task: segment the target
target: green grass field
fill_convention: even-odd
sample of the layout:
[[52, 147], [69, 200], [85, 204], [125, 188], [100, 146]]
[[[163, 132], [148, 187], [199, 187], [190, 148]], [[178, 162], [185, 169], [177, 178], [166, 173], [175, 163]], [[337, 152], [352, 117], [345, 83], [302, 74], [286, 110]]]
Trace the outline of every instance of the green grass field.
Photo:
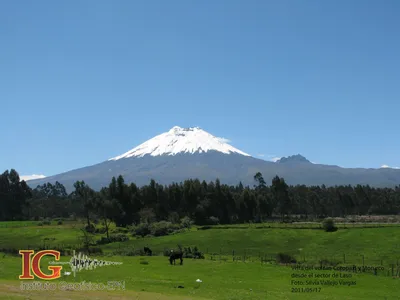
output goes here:
[[[400, 299], [398, 291], [399, 285], [398, 279], [360, 274], [353, 275], [352, 280], [356, 281], [356, 286], [337, 286], [333, 287], [321, 286], [319, 292], [304, 292], [292, 293], [292, 288], [299, 287], [291, 284], [291, 274], [310, 273], [294, 271], [287, 267], [256, 263], [224, 262], [186, 259], [183, 265], [170, 266], [165, 257], [151, 257], [147, 258], [131, 257], [108, 257], [104, 259], [123, 263], [122, 265], [101, 267], [94, 270], [84, 270], [78, 273], [76, 277], [72, 275], [55, 280], [60, 290], [63, 282], [94, 282], [107, 284], [108, 281], [125, 281], [125, 291], [103, 291], [104, 300], [109, 295], [131, 297], [138, 292], [142, 293], [142, 297], [135, 299], [152, 299], [157, 299], [156, 295], [164, 295], [164, 299], [207, 299], [235, 300], [258, 299], [312, 299], [362, 299]], [[24, 299], [28, 295], [33, 298], [61, 294], [67, 294], [71, 299], [75, 299], [76, 291], [66, 291], [58, 290], [54, 292], [36, 291], [20, 291], [20, 282], [17, 278], [21, 271], [20, 258], [6, 256], [0, 259], [0, 272], [2, 276], [0, 294], [0, 299]], [[101, 292], [86, 291], [79, 294], [95, 294], [99, 297]], [[313, 273], [324, 274], [330, 274], [330, 271], [316, 271]], [[139, 263], [143, 260], [148, 261], [147, 265]], [[200, 279], [204, 282], [197, 283], [196, 279]], [[43, 259], [42, 267], [47, 265]], [[180, 284], [183, 288], [177, 288]]]
[[[21, 272], [21, 257], [8, 254], [0, 254], [0, 299], [144, 299], [176, 300], [185, 299], [247, 300], [253, 299], [400, 299], [400, 279], [391, 277], [390, 265], [400, 259], [400, 229], [396, 227], [340, 229], [329, 234], [321, 230], [309, 229], [245, 228], [241, 226], [222, 228], [217, 226], [213, 229], [205, 230], [193, 229], [184, 233], [161, 237], [136, 239], [132, 237], [126, 242], [103, 245], [104, 259], [109, 261], [122, 262], [122, 265], [109, 266], [78, 272], [76, 278], [71, 275], [55, 280], [59, 285], [61, 281], [72, 282], [94, 282], [107, 284], [108, 281], [125, 281], [125, 291], [79, 291], [68, 290], [44, 291], [21, 291], [18, 276]], [[79, 241], [81, 223], [72, 222], [56, 225], [38, 226], [34, 223], [9, 223], [0, 227], [0, 247], [22, 249], [42, 245], [44, 241], [49, 245], [76, 245]], [[260, 256], [275, 256], [279, 251], [293, 255], [301, 262], [316, 263], [323, 258], [348, 264], [363, 265], [363, 256], [365, 266], [382, 266], [385, 270], [378, 272], [378, 277], [368, 273], [354, 273], [331, 271], [306, 271], [292, 270], [290, 266], [282, 266], [275, 263], [260, 263]], [[176, 247], [177, 243], [183, 246], [197, 246], [201, 251], [209, 253], [204, 260], [185, 259], [183, 265], [171, 266], [165, 256], [142, 257], [122, 256], [114, 254], [131, 249], [139, 249], [147, 245], [155, 252], [161, 252], [166, 248]], [[337, 278], [331, 280], [337, 283], [341, 280], [356, 282], [351, 286], [341, 285], [334, 286], [318, 285], [293, 285], [291, 280], [319, 282], [320, 278], [302, 279], [293, 279], [291, 274], [304, 274], [349, 274], [353, 277], [345, 279]], [[292, 288], [320, 288], [320, 291], [305, 292], [292, 292]], [[246, 255], [246, 261], [233, 261], [232, 249], [236, 257]], [[41, 263], [45, 270], [49, 259], [43, 259]], [[94, 254], [90, 257], [99, 259], [100, 255]], [[63, 257], [62, 261], [68, 261], [71, 257]], [[213, 260], [210, 259], [212, 253], [217, 253]], [[70, 267], [66, 265], [63, 270], [70, 271]], [[204, 282], [195, 283], [198, 278]]]

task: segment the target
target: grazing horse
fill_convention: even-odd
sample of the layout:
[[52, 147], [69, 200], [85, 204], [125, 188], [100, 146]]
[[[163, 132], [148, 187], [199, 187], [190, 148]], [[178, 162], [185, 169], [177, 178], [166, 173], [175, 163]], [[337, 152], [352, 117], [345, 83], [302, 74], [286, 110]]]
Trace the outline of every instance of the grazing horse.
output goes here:
[[172, 249], [171, 252], [169, 259], [171, 265], [174, 264], [175, 266], [175, 261], [176, 259], [180, 259], [180, 265], [184, 264], [183, 263], [183, 255], [182, 251], [176, 252], [175, 253]]
[[152, 250], [150, 248], [146, 247], [144, 247], [144, 254], [145, 252], [148, 256], [152, 256]]

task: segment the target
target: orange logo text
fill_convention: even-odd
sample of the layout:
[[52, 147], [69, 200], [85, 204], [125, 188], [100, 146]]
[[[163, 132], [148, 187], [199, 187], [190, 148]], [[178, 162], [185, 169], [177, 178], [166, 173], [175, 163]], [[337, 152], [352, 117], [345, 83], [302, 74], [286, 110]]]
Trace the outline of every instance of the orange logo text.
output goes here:
[[34, 255], [34, 250], [20, 250], [18, 253], [22, 255], [22, 275], [19, 275], [19, 279], [34, 279], [34, 275], [39, 278], [43, 280], [53, 280], [61, 277], [61, 272], [62, 266], [49, 266], [48, 270], [52, 271], [51, 274], [47, 274], [43, 273], [40, 267], [40, 262], [43, 256], [50, 255], [54, 257], [57, 262], [60, 258], [60, 252], [53, 250], [43, 250], [38, 252]]

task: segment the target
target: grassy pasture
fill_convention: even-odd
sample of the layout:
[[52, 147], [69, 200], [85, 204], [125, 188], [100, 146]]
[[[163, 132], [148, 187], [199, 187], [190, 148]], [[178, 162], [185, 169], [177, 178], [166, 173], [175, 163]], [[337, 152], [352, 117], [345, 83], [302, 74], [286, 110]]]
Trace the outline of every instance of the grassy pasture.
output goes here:
[[[224, 262], [186, 259], [183, 266], [177, 265], [171, 267], [165, 257], [107, 257], [103, 259], [124, 263], [122, 265], [100, 267], [93, 270], [85, 270], [78, 272], [75, 278], [71, 275], [55, 280], [59, 288], [55, 291], [22, 291], [20, 287], [21, 281], [17, 280], [20, 270], [20, 257], [2, 256], [0, 260], [0, 272], [3, 276], [0, 282], [0, 299], [19, 299], [47, 297], [70, 299], [79, 299], [78, 294], [99, 299], [108, 299], [119, 296], [132, 299], [199, 299], [241, 300], [266, 299], [325, 299], [339, 300], [346, 299], [400, 299], [398, 292], [399, 280], [388, 277], [377, 277], [365, 274], [354, 274], [352, 280], [356, 281], [356, 286], [321, 286], [320, 292], [292, 293], [291, 275], [299, 272], [287, 267], [256, 263]], [[108, 281], [125, 281], [125, 291], [120, 291], [62, 291], [60, 287], [66, 285], [60, 282], [72, 283], [81, 281], [102, 283], [106, 285]], [[313, 273], [324, 274], [332, 273], [328, 271], [317, 271]], [[48, 265], [48, 259], [43, 259], [42, 266]], [[202, 279], [202, 283], [195, 282], [197, 278]], [[309, 274], [310, 270], [301, 273]], [[184, 288], [176, 288], [180, 285]], [[140, 263], [144, 261], [148, 264]]]
[[[233, 226], [222, 229], [220, 225], [208, 230], [198, 230], [194, 228], [187, 232], [154, 238], [137, 238], [130, 236], [130, 241], [101, 245], [103, 252], [111, 254], [124, 254], [128, 251], [148, 246], [157, 254], [162, 253], [165, 248], [172, 248], [179, 244], [183, 246], [196, 246], [203, 252], [209, 255], [214, 254], [226, 256], [231, 260], [233, 256], [250, 257], [255, 261], [261, 257], [274, 258], [277, 253], [282, 252], [292, 255], [300, 262], [315, 263], [322, 259], [344, 263], [349, 263], [371, 265], [384, 265], [387, 269], [392, 264], [400, 263], [400, 228], [396, 227], [344, 229], [340, 229], [335, 232], [327, 233], [321, 230], [290, 228], [284, 229], [247, 227]], [[80, 223], [66, 223], [62, 225], [29, 226], [0, 228], [0, 245], [4, 248], [26, 249], [45, 245], [50, 248], [64, 246], [77, 247], [81, 242]], [[105, 234], [96, 234], [97, 240]]]
[[[212, 299], [220, 300], [273, 299], [400, 299], [399, 295], [400, 279], [387, 276], [390, 265], [400, 263], [400, 227], [388, 226], [377, 228], [348, 228], [329, 233], [314, 229], [301, 229], [294, 226], [282, 229], [269, 227], [259, 228], [254, 224], [228, 226], [215, 226], [207, 230], [199, 230], [195, 227], [183, 233], [160, 237], [138, 238], [130, 237], [130, 241], [101, 245], [105, 260], [123, 262], [121, 266], [107, 266], [91, 270], [84, 270], [78, 273], [77, 277], [67, 276], [56, 281], [78, 282], [85, 281], [105, 283], [110, 280], [125, 281], [124, 291], [35, 291], [21, 291], [18, 276], [21, 271], [21, 257], [7, 254], [0, 254], [0, 299], [142, 299], [178, 300], [189, 299], [199, 300]], [[371, 266], [383, 266], [386, 270], [378, 272], [379, 277], [368, 273], [351, 275], [356, 282], [356, 286], [321, 286], [321, 292], [292, 292], [290, 288], [299, 287], [291, 284], [291, 275], [299, 272], [285, 266], [260, 262], [260, 256], [274, 257], [279, 251], [296, 256], [299, 262], [316, 263], [321, 259], [327, 259], [341, 263]], [[51, 225], [38, 226], [37, 222], [0, 222], [0, 248], [24, 249], [42, 246], [44, 242], [48, 247], [64, 245], [76, 246], [80, 241], [82, 222], [63, 222], [62, 226], [53, 221]], [[119, 256], [127, 251], [148, 246], [158, 255], [166, 248], [176, 247], [177, 243], [185, 247], [196, 246], [202, 251], [207, 253], [205, 260], [185, 259], [183, 266], [170, 266], [166, 257], [161, 256], [145, 257]], [[42, 264], [45, 269], [48, 264], [48, 259], [43, 259]], [[242, 261], [233, 261], [232, 250], [236, 258], [241, 257]], [[217, 254], [213, 260], [208, 259], [213, 253]], [[194, 281], [198, 278], [204, 281], [199, 284]], [[96, 238], [101, 238], [105, 234], [96, 234]], [[330, 271], [315, 271], [322, 273], [333, 273]], [[63, 257], [62, 260], [68, 261], [70, 257]], [[90, 255], [99, 259], [101, 255]], [[243, 255], [247, 256], [245, 263], [243, 259]], [[180, 284], [183, 288], [177, 288]]]

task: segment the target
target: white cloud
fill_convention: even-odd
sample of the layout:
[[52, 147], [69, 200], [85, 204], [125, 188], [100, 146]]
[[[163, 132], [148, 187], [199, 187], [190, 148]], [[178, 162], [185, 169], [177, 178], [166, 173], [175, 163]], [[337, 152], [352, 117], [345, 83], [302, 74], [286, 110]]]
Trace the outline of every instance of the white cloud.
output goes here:
[[229, 143], [232, 141], [226, 138], [220, 137], [218, 138], [221, 143]]
[[269, 159], [271, 160], [269, 161], [276, 162], [282, 158], [280, 157], [273, 157]]
[[21, 181], [24, 180], [26, 181], [31, 180], [44, 178], [47, 176], [43, 175], [31, 174], [33, 175], [21, 175], [20, 178]]
[[263, 154], [257, 154], [257, 156], [262, 157], [266, 157], [266, 160], [274, 162], [276, 162], [280, 159], [282, 158], [275, 155]]
[[387, 168], [396, 169], [400, 169], [400, 167], [391, 167], [387, 165], [382, 165], [381, 168]]

